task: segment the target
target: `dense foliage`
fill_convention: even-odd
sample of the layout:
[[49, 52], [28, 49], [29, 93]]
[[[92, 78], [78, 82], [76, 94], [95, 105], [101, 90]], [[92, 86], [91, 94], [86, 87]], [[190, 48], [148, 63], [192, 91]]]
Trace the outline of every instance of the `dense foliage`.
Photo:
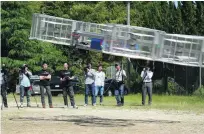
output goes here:
[[[46, 2], [16, 2], [1, 2], [1, 47], [2, 51], [1, 59], [2, 63], [6, 63], [9, 68], [18, 67], [24, 63], [29, 64], [30, 67], [34, 72], [40, 69], [40, 66], [44, 60], [49, 63], [49, 67], [54, 70], [58, 70], [62, 69], [62, 63], [67, 62], [74, 64], [73, 68], [82, 81], [83, 77], [83, 73], [81, 69], [86, 63], [92, 60], [93, 66], [97, 66], [99, 60], [106, 67], [113, 63], [105, 59], [102, 54], [91, 52], [83, 54], [79, 56], [80, 52], [76, 52], [69, 48], [68, 47], [39, 41], [29, 40], [29, 33], [31, 28], [32, 14], [35, 13], [43, 13], [54, 16], [67, 18], [77, 20], [99, 23], [111, 23], [126, 24], [126, 13], [127, 2], [121, 2], [100, 1], [96, 2], [76, 2], [62, 1], [52, 2], [54, 1]], [[185, 34], [204, 35], [204, 2], [200, 1], [193, 2], [189, 1], [182, 2], [178, 2], [178, 6], [175, 6], [174, 2], [147, 2], [133, 1], [131, 4], [131, 25], [139, 26], [162, 30], [171, 33]], [[135, 86], [135, 81], [139, 81], [138, 74], [135, 74], [132, 69], [129, 77], [131, 81], [129, 86]]]

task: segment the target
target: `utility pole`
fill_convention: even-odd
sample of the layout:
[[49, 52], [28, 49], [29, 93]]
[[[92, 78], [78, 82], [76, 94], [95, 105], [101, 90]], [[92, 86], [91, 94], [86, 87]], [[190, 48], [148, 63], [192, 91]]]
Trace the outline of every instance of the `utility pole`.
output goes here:
[[[130, 26], [130, 1], [127, 1], [127, 25]], [[127, 66], [128, 80], [128, 86], [130, 89], [130, 60], [127, 59]]]
[[130, 1], [128, 1], [127, 4], [127, 25], [130, 25]]

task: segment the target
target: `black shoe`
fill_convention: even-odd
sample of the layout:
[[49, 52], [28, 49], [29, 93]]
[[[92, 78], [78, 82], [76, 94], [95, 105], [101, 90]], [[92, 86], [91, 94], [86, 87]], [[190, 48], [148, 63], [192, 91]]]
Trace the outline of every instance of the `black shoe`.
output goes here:
[[118, 104], [116, 105], [118, 106], [122, 106], [122, 104], [120, 103]]
[[31, 105], [29, 104], [27, 104], [27, 107], [31, 107]]

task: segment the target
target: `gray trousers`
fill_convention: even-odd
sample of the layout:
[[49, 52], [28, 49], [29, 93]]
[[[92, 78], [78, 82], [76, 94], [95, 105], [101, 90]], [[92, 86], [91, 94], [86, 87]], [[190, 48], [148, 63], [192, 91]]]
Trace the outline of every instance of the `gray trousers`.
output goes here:
[[65, 86], [63, 89], [63, 93], [64, 105], [67, 105], [68, 107], [68, 101], [67, 96], [68, 94], [70, 99], [71, 105], [71, 106], [75, 106], [74, 92], [73, 87], [74, 86]]
[[52, 105], [52, 95], [50, 90], [50, 86], [42, 86], [41, 84], [40, 88], [41, 96], [41, 101], [44, 106], [45, 102], [45, 98], [44, 95], [45, 97], [44, 92], [44, 87], [46, 90], [46, 92], [48, 96], [48, 101], [49, 105]]
[[143, 83], [142, 90], [142, 104], [145, 105], [146, 95], [146, 93], [148, 93], [149, 101], [148, 99], [148, 104], [151, 105], [152, 101], [152, 82], [148, 82], [150, 83]]

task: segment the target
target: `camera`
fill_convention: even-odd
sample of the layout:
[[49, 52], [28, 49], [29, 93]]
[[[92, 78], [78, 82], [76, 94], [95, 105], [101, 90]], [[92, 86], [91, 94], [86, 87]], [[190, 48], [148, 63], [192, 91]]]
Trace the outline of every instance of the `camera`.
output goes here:
[[90, 68], [87, 66], [85, 67], [84, 68], [84, 72], [88, 72], [86, 71]]

